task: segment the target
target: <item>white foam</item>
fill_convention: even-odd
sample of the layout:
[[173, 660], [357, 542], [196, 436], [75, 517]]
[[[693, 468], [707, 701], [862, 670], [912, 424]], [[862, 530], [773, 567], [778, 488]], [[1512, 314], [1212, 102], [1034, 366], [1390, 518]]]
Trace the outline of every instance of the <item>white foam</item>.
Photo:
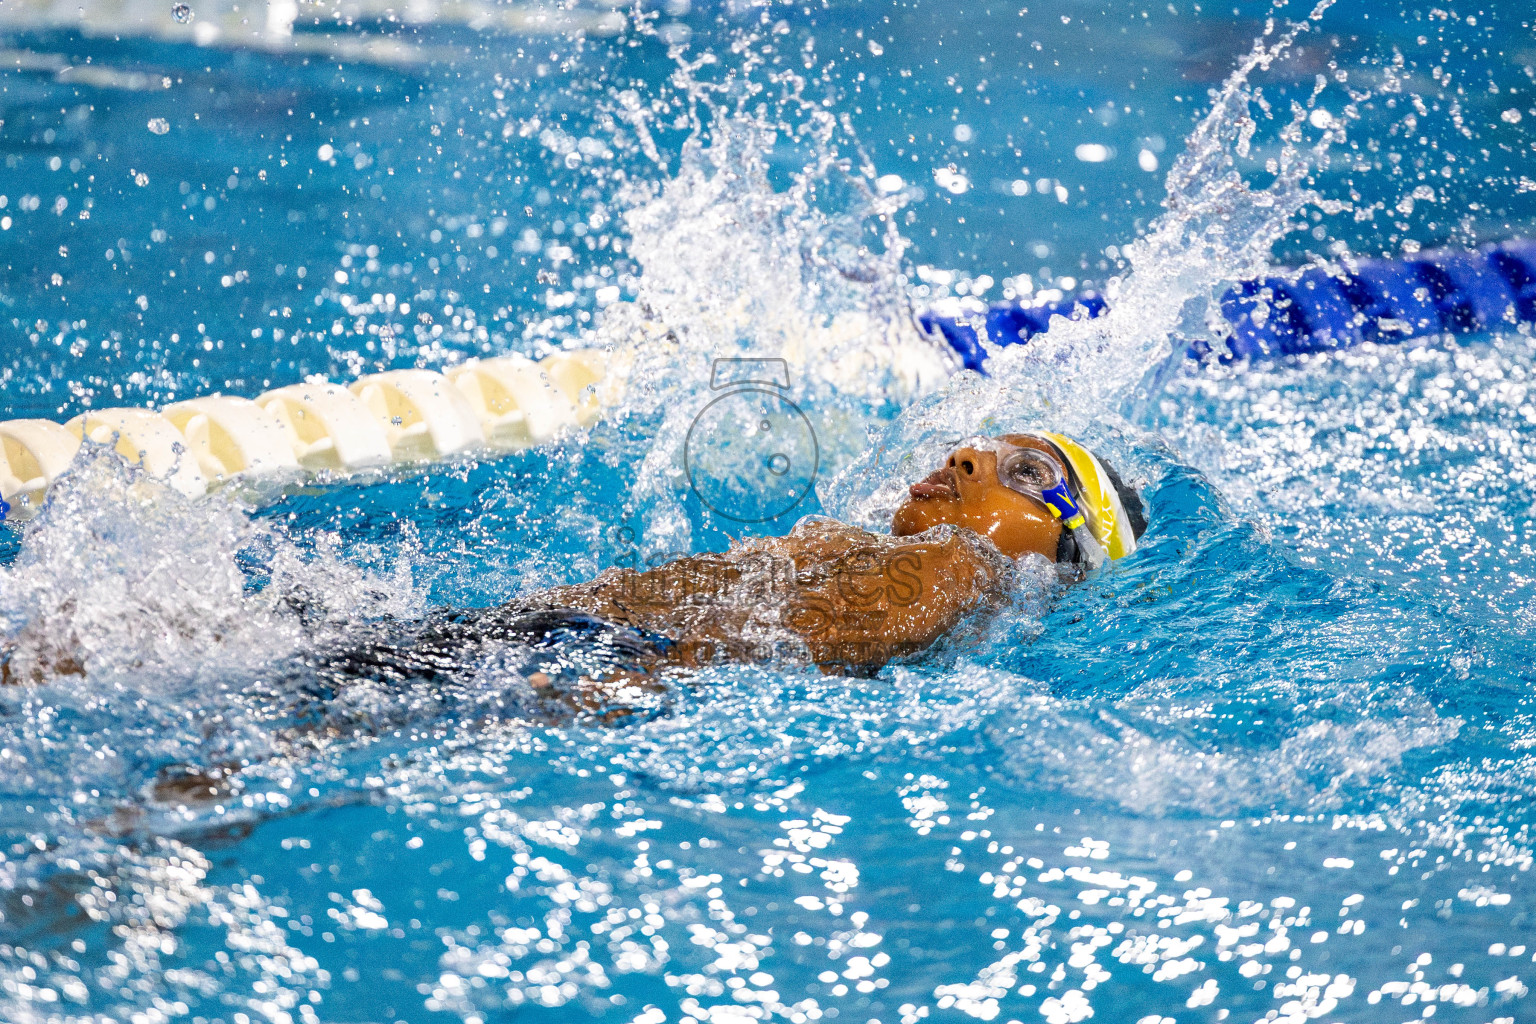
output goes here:
[[[83, 665], [91, 688], [104, 693], [119, 685], [171, 692], [200, 680], [222, 687], [313, 643], [328, 621], [356, 621], [385, 613], [408, 614], [420, 605], [409, 558], [399, 559], [392, 580], [376, 579], [329, 553], [322, 535], [319, 556], [306, 557], [286, 538], [217, 494], [194, 503], [101, 446], [87, 445], [73, 467], [62, 476], [38, 517], [27, 526], [21, 551], [13, 564], [0, 568], [0, 631], [18, 642], [12, 671], [51, 677], [63, 659]], [[255, 594], [241, 561], [254, 555], [266, 563], [267, 585]]]

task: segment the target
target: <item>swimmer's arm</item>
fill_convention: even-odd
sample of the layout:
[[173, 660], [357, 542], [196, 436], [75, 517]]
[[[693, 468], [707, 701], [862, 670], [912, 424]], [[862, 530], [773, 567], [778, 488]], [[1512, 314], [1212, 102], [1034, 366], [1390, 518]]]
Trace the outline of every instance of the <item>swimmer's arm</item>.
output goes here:
[[525, 607], [571, 608], [678, 641], [670, 660], [688, 666], [720, 658], [752, 662], [769, 657], [762, 642], [746, 635], [761, 610], [806, 644], [812, 661], [828, 671], [873, 671], [894, 659], [924, 650], [982, 606], [1000, 599], [1006, 560], [982, 540], [960, 532], [925, 540], [897, 541], [829, 520], [804, 521], [789, 536], [740, 542], [724, 555], [690, 556], [646, 571], [612, 568], [587, 583], [552, 588], [517, 603]]
[[817, 664], [827, 671], [876, 671], [891, 660], [924, 651], [978, 610], [1001, 599], [1005, 566], [1001, 558], [959, 535], [936, 541], [885, 545], [843, 560], [831, 581], [804, 596], [814, 614], [785, 621], [805, 639]]

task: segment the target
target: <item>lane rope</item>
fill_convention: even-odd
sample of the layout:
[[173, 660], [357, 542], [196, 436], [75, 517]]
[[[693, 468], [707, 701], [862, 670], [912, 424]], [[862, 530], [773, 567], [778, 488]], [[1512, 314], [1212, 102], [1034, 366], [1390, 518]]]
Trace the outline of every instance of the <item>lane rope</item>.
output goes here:
[[[1536, 322], [1536, 240], [1516, 239], [1470, 251], [1431, 250], [1398, 260], [1358, 260], [1336, 268], [1313, 267], [1291, 275], [1278, 275], [1235, 285], [1218, 302], [1226, 323], [1224, 336], [1192, 342], [1186, 352], [1192, 358], [1234, 362], [1349, 348], [1366, 343], [1392, 344], [1414, 338], [1450, 334], [1484, 333]], [[1100, 316], [1109, 308], [1102, 296], [1090, 292], [1037, 305], [998, 303], [951, 316], [926, 311], [917, 317], [924, 332], [949, 344], [966, 368], [985, 373], [988, 349], [1023, 344], [1049, 329], [1052, 318], [1082, 319]]]
[[[377, 467], [523, 449], [590, 425], [622, 395], [624, 360], [592, 349], [556, 352], [537, 361], [519, 355], [470, 361], [439, 372], [421, 369], [387, 370], [344, 385], [318, 379], [274, 389], [253, 399], [219, 394], [179, 401], [159, 410], [123, 407], [88, 410], [63, 424], [44, 419], [0, 420], [0, 520], [27, 518], [39, 508], [56, 479], [70, 466], [85, 437], [106, 445], [190, 497], [238, 478], [278, 474], [346, 474]], [[1218, 301], [1226, 325], [1186, 348], [1190, 358], [1238, 362], [1438, 336], [1487, 332], [1536, 323], [1536, 240], [1512, 240], [1470, 251], [1430, 251], [1397, 260], [1364, 260], [1239, 283]], [[1048, 332], [1055, 317], [1078, 319], [1101, 316], [1109, 307], [1103, 296], [1089, 292], [1037, 305], [998, 303], [947, 316], [930, 310], [916, 316], [921, 333], [953, 353], [959, 365], [983, 373], [990, 353]]]
[[41, 418], [0, 421], [0, 520], [29, 518], [41, 505], [54, 482], [72, 463], [85, 438], [106, 445], [187, 496], [197, 496], [236, 478], [281, 474], [345, 474], [392, 464], [429, 462], [477, 453], [494, 454], [526, 448], [595, 422], [602, 406], [614, 403], [620, 375], [607, 373], [607, 356], [600, 350], [559, 351], [539, 360], [515, 356], [468, 361], [441, 373], [417, 368], [370, 374], [346, 386], [318, 379], [274, 389], [253, 399], [219, 394], [176, 402], [158, 410], [127, 407], [90, 409], [63, 424]]

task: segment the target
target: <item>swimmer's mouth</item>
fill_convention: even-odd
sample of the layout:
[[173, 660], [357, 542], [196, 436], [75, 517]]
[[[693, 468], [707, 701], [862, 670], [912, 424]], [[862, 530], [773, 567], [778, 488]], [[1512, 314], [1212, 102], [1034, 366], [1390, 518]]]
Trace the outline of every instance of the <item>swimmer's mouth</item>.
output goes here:
[[908, 490], [913, 499], [938, 499], [959, 500], [959, 494], [955, 475], [953, 469], [945, 467], [939, 469], [923, 480], [913, 484]]

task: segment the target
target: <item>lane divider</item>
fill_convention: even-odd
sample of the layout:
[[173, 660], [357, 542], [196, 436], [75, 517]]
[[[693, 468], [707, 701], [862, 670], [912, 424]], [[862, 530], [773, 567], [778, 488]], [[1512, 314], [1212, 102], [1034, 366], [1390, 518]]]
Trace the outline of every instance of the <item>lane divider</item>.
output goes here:
[[[1225, 335], [1189, 345], [1188, 356], [1232, 362], [1347, 348], [1368, 342], [1389, 344], [1424, 336], [1488, 332], [1521, 324], [1536, 324], [1536, 240], [1520, 239], [1468, 251], [1427, 251], [1399, 260], [1359, 260], [1334, 269], [1311, 268], [1291, 276], [1274, 276], [1238, 284], [1224, 294], [1218, 305], [1227, 322]], [[967, 368], [983, 373], [988, 353], [982, 339], [995, 348], [1022, 344], [1048, 329], [1053, 317], [1080, 319], [1100, 316], [1108, 307], [1101, 296], [1089, 293], [1035, 306], [1001, 303], [948, 315], [927, 311], [917, 318], [924, 332], [947, 343]]]
[[603, 404], [614, 401], [619, 381], [608, 373], [603, 351], [557, 352], [537, 361], [521, 356], [470, 361], [442, 373], [418, 369], [388, 371], [364, 377], [347, 386], [319, 380], [276, 388], [253, 399], [217, 394], [174, 403], [158, 411], [136, 408], [91, 409], [63, 424], [43, 419], [0, 420], [0, 518], [20, 519], [34, 515], [55, 480], [69, 467], [84, 439], [113, 446], [119, 454], [191, 497], [238, 478], [305, 471], [344, 474], [391, 464], [429, 462], [480, 451], [500, 453], [536, 445], [594, 422]]
[[252, 400], [235, 396], [215, 395], [178, 402], [166, 407], [162, 413], [182, 435], [192, 456], [209, 482], [216, 483], [247, 473], [297, 472], [300, 466], [290, 437], [280, 424]]
[[[602, 407], [617, 401], [626, 363], [600, 350], [560, 351], [537, 361], [519, 355], [471, 361], [439, 372], [417, 369], [386, 371], [344, 385], [320, 380], [276, 388], [252, 399], [218, 394], [174, 403], [159, 411], [134, 408], [91, 409], [64, 424], [42, 419], [0, 420], [0, 519], [33, 515], [86, 438], [114, 449], [190, 497], [240, 478], [304, 472], [342, 474], [393, 464], [422, 463], [481, 452], [491, 454], [535, 446], [595, 422]], [[1187, 349], [1192, 358], [1232, 361], [1282, 356], [1434, 335], [1484, 332], [1536, 321], [1536, 240], [1514, 240], [1468, 252], [1430, 251], [1401, 260], [1366, 260], [1241, 283], [1224, 294], [1218, 305], [1228, 324], [1213, 341], [1198, 340]], [[952, 350], [961, 365], [984, 373], [989, 350], [1026, 342], [1049, 329], [1054, 318], [1080, 319], [1101, 316], [1108, 307], [1103, 297], [1088, 293], [1038, 305], [976, 303], [956, 313], [924, 312], [916, 317], [922, 333]]]

